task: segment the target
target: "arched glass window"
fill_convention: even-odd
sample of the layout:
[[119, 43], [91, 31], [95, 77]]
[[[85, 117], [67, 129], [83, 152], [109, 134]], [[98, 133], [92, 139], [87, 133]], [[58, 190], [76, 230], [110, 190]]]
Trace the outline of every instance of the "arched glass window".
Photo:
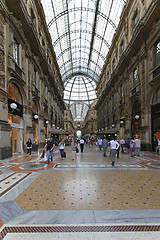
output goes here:
[[153, 105], [160, 103], [160, 88], [158, 88], [155, 93], [153, 97], [152, 104]]
[[141, 111], [141, 104], [138, 100], [136, 101], [135, 102], [133, 106], [132, 113], [136, 113]]
[[19, 89], [17, 85], [13, 83], [10, 83], [8, 87], [8, 97], [18, 103], [22, 105], [23, 105], [22, 97]]
[[32, 110], [34, 113], [38, 113], [38, 109], [36, 101], [34, 100], [32, 103]]
[[125, 118], [125, 110], [123, 110], [125, 109], [121, 110], [120, 117], [120, 119]]

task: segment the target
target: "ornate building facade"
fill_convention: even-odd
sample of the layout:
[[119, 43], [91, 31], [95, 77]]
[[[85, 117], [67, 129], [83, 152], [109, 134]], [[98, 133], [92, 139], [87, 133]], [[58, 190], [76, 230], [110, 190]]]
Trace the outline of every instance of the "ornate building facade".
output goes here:
[[74, 126], [73, 124], [73, 120], [72, 116], [71, 111], [70, 109], [66, 109], [64, 112], [64, 129], [66, 132], [68, 136], [74, 136], [75, 134]]
[[156, 0], [141, 1], [143, 0], [128, 0], [123, 10], [118, 28], [114, 36], [111, 47], [106, 59], [97, 87], [97, 93], [98, 101], [96, 107], [97, 111], [98, 127], [99, 134], [115, 134], [125, 138], [138, 136], [141, 140], [143, 149], [151, 150], [155, 149], [156, 140], [160, 135], [160, 19], [159, 15], [160, 9], [160, 2]]
[[33, 148], [36, 149], [37, 144], [42, 145], [45, 143], [45, 138], [52, 134], [55, 129], [64, 129], [64, 112], [65, 106], [63, 100], [63, 92], [64, 88], [58, 66], [50, 35], [48, 31], [42, 6], [40, 0], [31, 1], [31, 0], [20, 1], [16, 0], [11, 1], [7, 0], [6, 1], [2, 0], [0, 6], [0, 91], [0, 140], [1, 144], [0, 149], [0, 159], [3, 159], [12, 156], [13, 153], [23, 153], [25, 144], [28, 138], [30, 137], [33, 143]]
[[83, 130], [83, 135], [86, 136], [90, 137], [95, 138], [97, 131], [97, 112], [95, 108], [95, 104], [94, 102], [88, 111], [84, 122], [84, 126], [82, 132]]

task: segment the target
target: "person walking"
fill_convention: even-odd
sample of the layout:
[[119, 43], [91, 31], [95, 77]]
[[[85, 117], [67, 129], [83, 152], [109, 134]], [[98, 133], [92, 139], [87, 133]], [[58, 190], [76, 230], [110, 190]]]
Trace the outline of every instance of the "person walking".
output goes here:
[[121, 149], [121, 153], [124, 153], [125, 140], [122, 138], [121, 137], [120, 143]]
[[135, 142], [135, 148], [137, 156], [140, 156], [140, 152], [141, 144], [140, 138], [139, 140], [137, 136], [134, 142]]
[[76, 150], [77, 144], [74, 138], [72, 138], [71, 146], [72, 154], [72, 160], [75, 160], [76, 158]]
[[160, 153], [160, 138], [158, 138], [157, 141], [157, 153], [159, 150], [159, 155]]
[[55, 144], [52, 137], [50, 137], [50, 138], [47, 142], [44, 148], [46, 149], [47, 148], [48, 161], [48, 165], [50, 162], [50, 155], [51, 157], [51, 161], [53, 161], [53, 150], [55, 146]]
[[113, 140], [110, 141], [110, 158], [112, 162], [112, 166], [114, 166], [115, 162], [115, 159], [116, 151], [119, 147], [119, 143], [113, 139]]
[[83, 153], [84, 145], [84, 139], [82, 138], [81, 137], [80, 142], [81, 153]]
[[102, 142], [102, 146], [104, 153], [104, 157], [107, 157], [106, 153], [108, 146], [108, 141], [104, 138]]
[[29, 153], [30, 156], [30, 160], [31, 158], [31, 153], [32, 147], [32, 143], [30, 138], [29, 137], [27, 143], [26, 141], [27, 154], [28, 155]]
[[135, 155], [135, 144], [134, 139], [131, 139], [130, 144], [131, 157], [134, 157]]
[[100, 139], [102, 138], [98, 139], [98, 143], [99, 149], [101, 152], [102, 146], [102, 139]]
[[64, 139], [63, 138], [59, 144], [58, 144], [60, 152], [61, 158], [62, 159], [64, 159], [65, 143]]

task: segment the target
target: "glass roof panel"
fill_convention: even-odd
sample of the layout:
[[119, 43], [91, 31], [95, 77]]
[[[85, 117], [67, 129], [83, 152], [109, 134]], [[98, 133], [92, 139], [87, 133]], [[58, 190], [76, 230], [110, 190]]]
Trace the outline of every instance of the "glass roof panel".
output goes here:
[[[64, 98], [68, 99], [68, 91], [71, 91], [67, 103], [72, 104], [72, 109], [74, 109], [74, 113], [80, 117], [82, 117], [82, 109], [88, 109], [88, 107], [84, 107], [84, 102], [90, 105], [90, 92], [86, 92], [89, 91], [94, 92], [92, 99], [96, 99], [95, 84], [98, 80], [103, 66], [115, 32], [119, 22], [120, 16], [126, 0], [48, 0], [41, 0], [44, 10], [48, 27], [50, 32], [54, 48], [65, 88], [64, 94]], [[75, 88], [77, 92], [77, 95], [73, 95], [74, 84], [77, 84], [77, 81], [84, 83], [82, 85], [78, 83], [78, 86], [85, 86], [86, 93], [81, 92], [81, 87]], [[89, 79], [90, 82], [95, 83], [88, 88], [86, 83]], [[94, 86], [94, 91], [89, 89]], [[75, 108], [77, 105], [77, 111]], [[75, 114], [75, 120], [77, 117]], [[76, 102], [76, 104], [72, 103]]]

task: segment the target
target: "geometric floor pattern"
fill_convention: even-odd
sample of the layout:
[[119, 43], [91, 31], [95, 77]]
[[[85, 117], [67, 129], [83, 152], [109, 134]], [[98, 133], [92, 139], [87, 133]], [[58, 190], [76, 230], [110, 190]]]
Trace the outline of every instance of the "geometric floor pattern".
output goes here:
[[109, 156], [109, 148], [107, 153], [107, 157], [103, 157], [103, 152], [98, 150], [96, 146], [89, 148], [85, 145], [84, 153], [77, 153], [77, 159], [73, 161], [70, 147], [66, 150], [67, 156], [64, 160], [60, 159], [58, 148], [54, 155], [54, 160], [51, 164], [46, 164], [45, 160], [41, 159], [34, 153], [30, 159], [23, 155], [1, 161], [0, 166], [0, 227], [0, 239], [86, 239], [156, 239], [160, 239], [160, 155], [150, 152], [142, 152], [140, 157], [131, 157], [130, 153], [126, 150], [125, 154], [120, 154], [120, 158], [116, 158], [115, 166], [112, 166]]
[[28, 188], [26, 188], [15, 200], [24, 211], [37, 210], [64, 210], [62, 209], [71, 210], [106, 210], [110, 209], [114, 210], [148, 209], [158, 209], [160, 206], [160, 172], [153, 172], [152, 170], [148, 170], [146, 175], [146, 170], [137, 171], [133, 170], [99, 170], [86, 170], [67, 170], [64, 175], [64, 171], [54, 171], [54, 175], [49, 172], [42, 173]]
[[[58, 164], [57, 163], [56, 168], [93, 168], [91, 169], [96, 168], [102, 168], [100, 169], [107, 168], [112, 168], [112, 165], [110, 164], [95, 164], [91, 163], [93, 164]], [[130, 164], [132, 163], [127, 164], [121, 163], [123, 164], [116, 164], [116, 168], [140, 168], [143, 167], [137, 164]]]
[[30, 175], [30, 173], [14, 173], [1, 180], [0, 181], [0, 197], [4, 195], [4, 194], [15, 186], [19, 183], [24, 179]]

